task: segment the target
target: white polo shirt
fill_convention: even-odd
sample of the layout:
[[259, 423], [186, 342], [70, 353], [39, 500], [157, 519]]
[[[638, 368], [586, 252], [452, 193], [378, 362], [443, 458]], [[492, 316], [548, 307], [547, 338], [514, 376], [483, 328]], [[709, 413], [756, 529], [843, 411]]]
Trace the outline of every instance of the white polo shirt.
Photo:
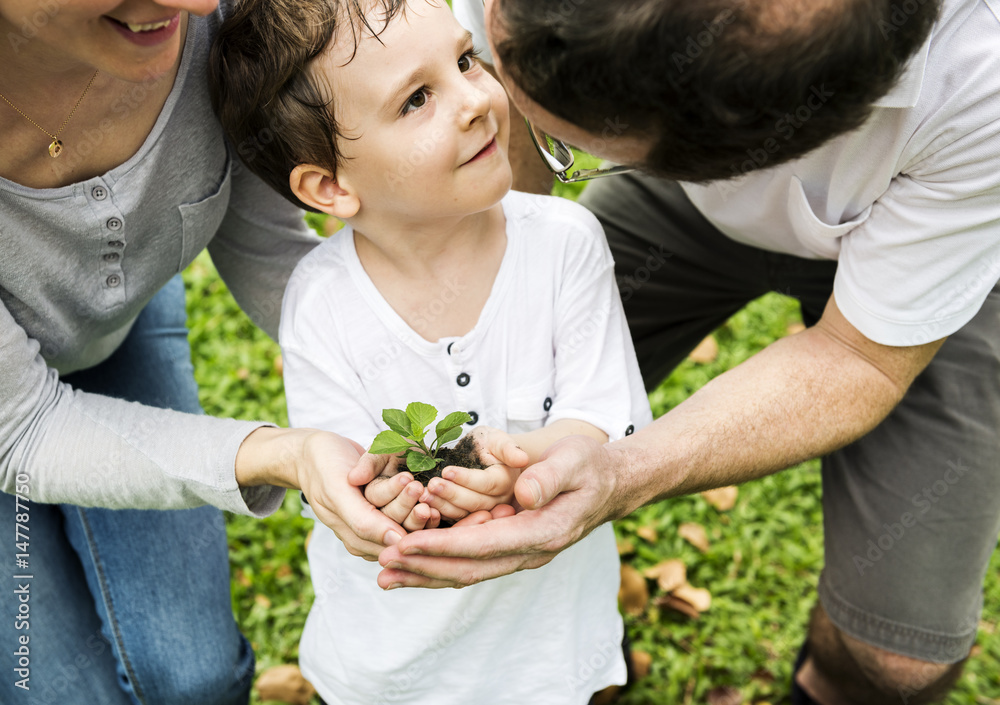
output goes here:
[[[798, 160], [768, 169], [768, 161], [780, 156], [781, 145], [831, 97], [829, 89], [819, 84], [793, 116], [776, 120], [774, 136], [733, 161], [734, 179], [701, 185], [683, 184], [687, 195], [707, 219], [730, 238], [753, 246], [807, 258], [838, 260], [834, 291], [837, 304], [849, 321], [872, 341], [895, 346], [917, 345], [950, 335], [970, 321], [1000, 277], [1000, 0], [945, 0], [941, 17], [893, 90], [877, 102], [872, 117], [859, 129], [837, 138]], [[454, 0], [457, 17], [483, 12], [478, 0]], [[890, 22], [881, 28], [888, 34], [895, 29]]]

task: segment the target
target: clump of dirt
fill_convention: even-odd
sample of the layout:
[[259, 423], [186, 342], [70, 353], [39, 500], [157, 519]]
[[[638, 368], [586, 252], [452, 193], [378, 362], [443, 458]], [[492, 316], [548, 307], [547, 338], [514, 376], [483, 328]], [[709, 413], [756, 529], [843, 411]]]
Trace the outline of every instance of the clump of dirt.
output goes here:
[[[486, 467], [482, 462], [472, 436], [464, 436], [454, 447], [438, 449], [437, 458], [444, 460], [432, 470], [420, 473], [414, 473], [414, 477], [426, 487], [430, 480], [435, 477], [441, 477], [442, 470], [446, 467], [452, 466], [476, 469], [485, 469]], [[452, 526], [456, 521], [442, 517], [438, 528], [447, 528]], [[399, 470], [408, 470], [404, 459]]]
[[[441, 472], [445, 467], [454, 466], [475, 469], [485, 469], [478, 452], [475, 442], [472, 437], [467, 435], [460, 439], [458, 443], [452, 448], [443, 448], [438, 450], [437, 457], [442, 460], [433, 470], [420, 473], [414, 473], [415, 478], [425, 486], [433, 477], [441, 477]], [[399, 470], [408, 470], [404, 459]]]

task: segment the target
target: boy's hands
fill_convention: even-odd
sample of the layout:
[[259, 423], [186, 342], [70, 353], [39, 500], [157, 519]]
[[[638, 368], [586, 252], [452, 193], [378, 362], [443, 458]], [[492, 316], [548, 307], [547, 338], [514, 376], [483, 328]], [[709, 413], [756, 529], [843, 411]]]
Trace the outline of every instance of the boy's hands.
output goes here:
[[379, 508], [384, 514], [410, 532], [426, 528], [435, 528], [439, 525], [441, 517], [439, 511], [419, 501], [424, 491], [423, 485], [412, 477], [411, 473], [399, 470], [399, 459], [393, 455], [373, 455], [365, 452], [352, 474], [357, 472], [359, 476], [368, 477], [377, 472], [378, 474], [364, 489], [364, 496], [373, 506]]
[[514, 498], [514, 486], [522, 470], [528, 463], [529, 457], [509, 434], [491, 427], [479, 426], [470, 433], [486, 469], [474, 469], [451, 466], [444, 468], [441, 478], [433, 478], [419, 499], [446, 518], [457, 520], [483, 510], [489, 511], [500, 505], [511, 505]]
[[514, 485], [522, 469], [528, 462], [528, 456], [508, 434], [490, 427], [478, 427], [471, 433], [486, 469], [473, 469], [450, 466], [444, 469], [442, 478], [433, 478], [426, 489], [408, 472], [399, 472], [399, 460], [396, 456], [364, 454], [348, 477], [348, 481], [358, 486], [365, 484], [368, 478], [375, 477], [364, 489], [365, 498], [388, 517], [410, 532], [439, 526], [442, 516], [455, 521], [462, 520], [461, 525], [478, 524], [508, 513], [504, 506], [513, 504]]

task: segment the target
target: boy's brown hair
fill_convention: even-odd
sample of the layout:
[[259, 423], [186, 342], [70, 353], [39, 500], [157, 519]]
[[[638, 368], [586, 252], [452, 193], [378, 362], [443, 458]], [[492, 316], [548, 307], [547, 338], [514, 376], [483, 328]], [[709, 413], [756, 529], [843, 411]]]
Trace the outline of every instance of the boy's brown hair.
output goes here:
[[[238, 0], [221, 27], [211, 50], [209, 84], [213, 107], [237, 154], [247, 167], [294, 204], [312, 211], [290, 191], [289, 176], [295, 166], [308, 163], [323, 166], [335, 173], [342, 157], [337, 145], [341, 133], [328, 87], [309, 72], [308, 65], [328, 47], [340, 26], [350, 27], [355, 44], [364, 30], [376, 37], [404, 6], [406, 0]], [[374, 6], [381, 7], [381, 30], [370, 26], [366, 11]]]

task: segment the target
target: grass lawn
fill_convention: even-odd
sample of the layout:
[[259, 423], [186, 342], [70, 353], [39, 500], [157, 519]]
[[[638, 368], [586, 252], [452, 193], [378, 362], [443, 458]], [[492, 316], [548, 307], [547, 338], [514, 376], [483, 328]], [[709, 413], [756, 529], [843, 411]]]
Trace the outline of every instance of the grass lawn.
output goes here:
[[[712, 606], [696, 620], [656, 604], [659, 588], [647, 580], [653, 597], [639, 615], [625, 619], [636, 648], [652, 655], [652, 672], [621, 700], [624, 705], [707, 703], [710, 690], [732, 685], [747, 703], [779, 703], [787, 698], [792, 661], [801, 643], [823, 557], [819, 464], [814, 461], [742, 487], [734, 509], [720, 513], [698, 495], [643, 508], [615, 525], [625, 562], [641, 571], [673, 557], [685, 562], [689, 583], [712, 592]], [[228, 516], [234, 612], [257, 654], [258, 671], [297, 660], [297, 644], [313, 595], [303, 543], [312, 523], [300, 517], [298, 494], [290, 491], [281, 510], [266, 520]], [[275, 362], [279, 349], [240, 312], [204, 254], [185, 272], [193, 354], [202, 403], [208, 414], [287, 423], [282, 380]], [[787, 333], [788, 326], [800, 320], [796, 302], [772, 293], [752, 303], [713, 334], [720, 348], [716, 360], [702, 365], [686, 360], [650, 397], [655, 416], [662, 415], [711, 379]], [[976, 650], [956, 692], [947, 701], [950, 705], [1000, 703], [1000, 634], [995, 634], [1000, 604], [1000, 551], [987, 572], [985, 609]], [[704, 553], [679, 536], [679, 527], [687, 522], [704, 526], [709, 545]]]

